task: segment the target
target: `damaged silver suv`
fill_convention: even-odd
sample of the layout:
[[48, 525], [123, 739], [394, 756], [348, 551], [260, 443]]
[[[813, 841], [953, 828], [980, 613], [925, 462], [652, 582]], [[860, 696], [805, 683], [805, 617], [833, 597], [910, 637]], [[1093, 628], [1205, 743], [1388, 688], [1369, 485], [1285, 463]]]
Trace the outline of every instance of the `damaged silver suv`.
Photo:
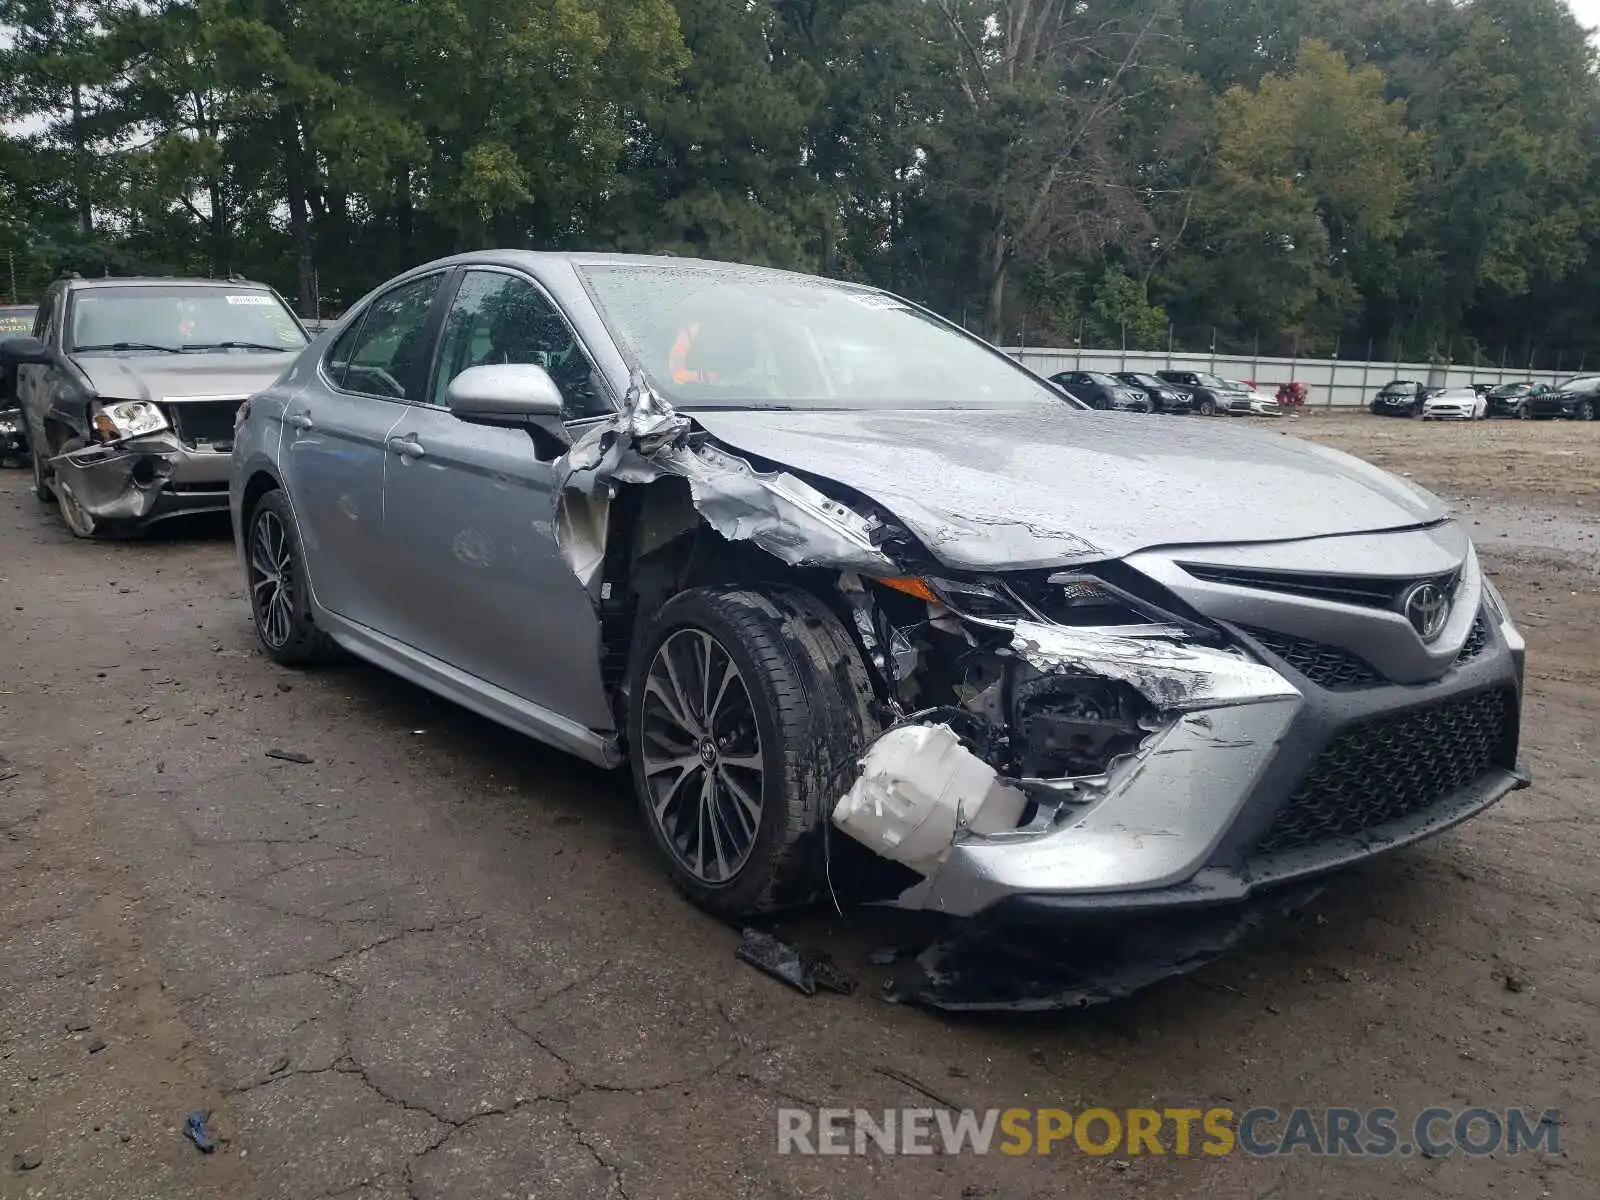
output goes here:
[[82, 279], [74, 275], [50, 286], [40, 304], [31, 336], [0, 341], [0, 366], [13, 368], [38, 499], [56, 502], [72, 534], [81, 537], [136, 534], [161, 519], [185, 513], [225, 510], [234, 414], [246, 396], [270, 384], [309, 341], [302, 325], [271, 288], [241, 279], [215, 280], [118, 278]]
[[1230, 901], [1412, 842], [1468, 818], [1527, 781], [1517, 761], [1524, 644], [1461, 527], [1432, 495], [1356, 459], [1292, 438], [1229, 428], [1158, 427], [1135, 415], [1087, 412], [995, 350], [914, 305], [869, 288], [776, 271], [675, 258], [481, 252], [425, 265], [376, 290], [242, 412], [233, 445], [232, 511], [259, 640], [276, 661], [301, 665], [340, 647], [490, 717], [604, 766], [630, 765], [643, 817], [680, 888], [708, 909], [735, 916], [806, 901], [824, 889], [963, 916], [1143, 909]]

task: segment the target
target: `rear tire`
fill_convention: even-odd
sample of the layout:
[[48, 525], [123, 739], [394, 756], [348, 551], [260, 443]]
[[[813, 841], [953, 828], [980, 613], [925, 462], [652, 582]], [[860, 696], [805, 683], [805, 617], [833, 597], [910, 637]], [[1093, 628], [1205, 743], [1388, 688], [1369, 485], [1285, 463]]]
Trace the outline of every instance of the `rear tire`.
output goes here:
[[860, 655], [843, 626], [819, 600], [800, 590], [779, 587], [758, 591], [728, 586], [688, 590], [665, 603], [636, 644], [629, 696], [628, 731], [634, 781], [642, 816], [677, 888], [696, 904], [722, 917], [741, 917], [802, 904], [816, 897], [825, 880], [827, 826], [833, 806], [856, 778], [859, 756], [879, 728], [872, 716], [872, 691]]
[[287, 496], [281, 489], [273, 489], [262, 496], [247, 517], [245, 541], [246, 579], [254, 627], [263, 649], [272, 660], [286, 666], [305, 666], [338, 657], [338, 645], [315, 625], [312, 613], [310, 589], [305, 571], [303, 547]]

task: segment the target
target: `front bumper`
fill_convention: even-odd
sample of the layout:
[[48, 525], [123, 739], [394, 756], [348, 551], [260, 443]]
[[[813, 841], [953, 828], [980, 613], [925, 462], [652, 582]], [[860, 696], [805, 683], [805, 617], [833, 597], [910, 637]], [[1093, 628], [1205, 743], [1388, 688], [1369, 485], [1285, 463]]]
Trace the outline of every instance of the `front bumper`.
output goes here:
[[[957, 831], [941, 864], [900, 895], [898, 905], [959, 916], [1052, 917], [1233, 903], [1398, 849], [1465, 821], [1529, 781], [1517, 758], [1525, 642], [1469, 565], [1459, 611], [1433, 668], [1400, 655], [1383, 659], [1390, 674], [1349, 675], [1353, 658], [1333, 647], [1219, 621], [1254, 660], [1167, 642], [1116, 657], [1076, 632], [1056, 629], [1057, 648], [1019, 638], [1013, 650], [1033, 667], [1119, 679], [1160, 700], [1167, 717], [1137, 751], [1079, 789], [1080, 807], [1003, 834]], [[1414, 553], [1421, 534], [1398, 548]]]
[[1417, 401], [1412, 398], [1405, 398], [1398, 400], [1389, 400], [1380, 398], [1371, 404], [1371, 410], [1375, 415], [1408, 417], [1417, 409]]
[[96, 443], [58, 455], [50, 460], [56, 487], [65, 487], [83, 510], [98, 523], [136, 530], [161, 519], [185, 514], [227, 510], [231, 456], [228, 452], [186, 445], [170, 430], [111, 443]]
[[1453, 405], [1452, 406], [1430, 407], [1424, 408], [1422, 416], [1426, 420], [1474, 420], [1474, 410], [1463, 406]]

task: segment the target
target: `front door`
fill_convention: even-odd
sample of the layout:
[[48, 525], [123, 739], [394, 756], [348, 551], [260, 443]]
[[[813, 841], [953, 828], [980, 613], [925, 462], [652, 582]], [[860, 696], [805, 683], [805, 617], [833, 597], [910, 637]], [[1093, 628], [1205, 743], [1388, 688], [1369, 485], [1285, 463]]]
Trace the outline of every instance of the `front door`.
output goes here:
[[407, 399], [421, 399], [426, 386], [431, 318], [446, 273], [440, 272], [404, 283], [375, 299], [364, 315], [332, 344], [313, 383], [285, 408], [281, 466], [293, 497], [313, 591], [322, 606], [350, 620], [385, 631], [393, 619], [390, 564], [384, 559], [383, 484], [389, 433], [408, 411]]
[[591, 363], [565, 319], [530, 278], [488, 268], [464, 271], [444, 320], [436, 369], [427, 402], [410, 406], [389, 435], [384, 498], [386, 542], [396, 568], [393, 602], [398, 606], [393, 635], [427, 654], [589, 728], [609, 729], [613, 722], [600, 674], [599, 624], [594, 604], [555, 544], [553, 462], [566, 446], [528, 431], [463, 423], [449, 412], [445, 397], [452, 378], [470, 366], [494, 363], [534, 363], [545, 367], [562, 390], [569, 419], [578, 421], [610, 411]]

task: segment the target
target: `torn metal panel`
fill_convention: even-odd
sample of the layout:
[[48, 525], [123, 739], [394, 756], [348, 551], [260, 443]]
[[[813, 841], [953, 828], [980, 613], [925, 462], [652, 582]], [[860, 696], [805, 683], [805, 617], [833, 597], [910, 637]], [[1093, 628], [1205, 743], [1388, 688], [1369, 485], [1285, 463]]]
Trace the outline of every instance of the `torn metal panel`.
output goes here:
[[64, 488], [82, 511], [97, 521], [136, 521], [150, 515], [172, 471], [172, 457], [184, 453], [184, 448], [173, 433], [163, 432], [115, 443], [87, 445], [50, 458], [57, 488]]
[[[687, 440], [694, 423], [676, 412], [637, 374], [624, 411], [582, 437], [556, 465], [556, 537], [565, 558], [586, 587], [593, 587], [604, 550], [605, 519], [596, 507], [607, 504], [619, 485], [648, 483], [670, 474], [688, 480], [695, 507], [709, 525], [731, 541], [748, 540], [791, 566], [820, 566], [886, 572], [895, 569], [889, 557], [874, 544], [873, 536], [880, 526], [786, 471], [759, 472], [748, 462], [707, 443], [692, 447]], [[587, 507], [574, 497], [593, 501]]]
[[891, 559], [874, 544], [873, 534], [880, 526], [786, 471], [758, 472], [747, 462], [710, 444], [673, 453], [663, 463], [689, 480], [696, 508], [711, 526], [731, 541], [748, 540], [791, 566], [817, 566], [885, 573], [897, 570]]
[[1079, 628], [1018, 621], [1012, 627], [1012, 651], [1041, 672], [1081, 674], [1123, 681], [1136, 689], [1159, 709], [1181, 711], [1300, 697], [1299, 691], [1271, 668], [1230, 651], [1191, 643], [1186, 630], [1164, 627]]

